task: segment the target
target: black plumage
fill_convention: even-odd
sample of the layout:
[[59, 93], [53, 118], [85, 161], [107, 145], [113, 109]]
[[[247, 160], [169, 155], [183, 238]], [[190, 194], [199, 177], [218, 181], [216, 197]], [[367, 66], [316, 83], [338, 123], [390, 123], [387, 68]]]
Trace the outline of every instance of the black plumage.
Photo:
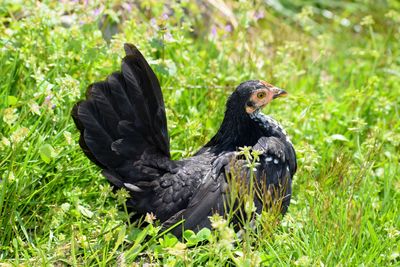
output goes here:
[[[124, 188], [131, 192], [131, 196], [127, 201], [127, 205], [139, 215], [151, 212], [166, 226], [172, 225], [184, 218], [184, 228], [196, 230], [202, 227], [210, 227], [209, 216], [214, 212], [225, 214], [227, 206], [226, 196], [229, 192], [229, 176], [235, 169], [248, 182], [250, 178], [250, 171], [242, 158], [236, 152], [239, 147], [250, 146], [262, 152], [259, 163], [254, 172], [257, 183], [267, 189], [272, 200], [281, 202], [281, 212], [285, 213], [289, 205], [291, 193], [291, 182], [297, 168], [295, 151], [290, 141], [279, 124], [271, 118], [261, 113], [260, 109], [274, 99], [287, 93], [263, 81], [254, 80], [241, 83], [228, 99], [224, 119], [216, 135], [192, 157], [176, 161], [171, 160], [164, 103], [160, 86], [156, 76], [138, 49], [133, 45], [125, 44], [126, 57], [122, 61], [121, 72], [112, 73], [106, 81], [94, 83], [87, 90], [86, 100], [77, 103], [72, 110], [73, 119], [81, 134], [79, 143], [83, 151], [93, 162], [103, 169], [103, 173], [115, 188]], [[260, 196], [254, 198], [258, 213], [265, 206]]]

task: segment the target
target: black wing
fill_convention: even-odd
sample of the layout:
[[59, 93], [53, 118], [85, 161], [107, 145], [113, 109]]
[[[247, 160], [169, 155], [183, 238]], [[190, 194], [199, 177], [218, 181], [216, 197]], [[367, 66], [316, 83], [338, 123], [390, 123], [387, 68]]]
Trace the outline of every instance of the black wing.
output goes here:
[[[226, 195], [232, 193], [232, 186], [237, 185], [242, 187], [234, 192], [248, 193], [251, 171], [247, 166], [246, 160], [241, 159], [231, 161], [232, 157], [232, 153], [228, 153], [213, 161], [219, 163], [213, 165], [213, 169], [206, 174], [202, 182], [198, 187], [189, 202], [187, 207], [168, 220], [164, 225], [167, 227], [172, 225], [183, 219], [184, 223], [172, 232], [176, 235], [181, 235], [182, 228], [187, 229], [198, 230], [204, 227], [211, 227], [209, 218], [213, 213], [226, 214], [226, 209], [235, 208], [240, 201], [228, 202]], [[284, 215], [289, 207], [292, 190], [291, 184], [293, 176], [296, 170], [296, 156], [293, 148], [291, 144], [285, 140], [275, 137], [261, 137], [253, 148], [254, 149], [262, 152], [259, 163], [253, 174], [256, 178], [255, 195], [254, 201], [259, 214], [263, 208], [276, 208]], [[229, 179], [244, 179], [243, 183], [238, 183]], [[236, 218], [234, 222], [239, 223], [241, 219]], [[225, 166], [219, 166], [222, 161]]]
[[182, 230], [189, 229], [197, 231], [204, 227], [211, 228], [209, 217], [214, 213], [224, 214], [224, 196], [227, 185], [223, 172], [216, 177], [213, 175], [207, 175], [204, 180], [196, 189], [186, 207], [170, 217], [167, 221], [163, 223], [163, 227], [167, 228], [183, 220], [183, 223], [174, 229], [172, 233], [178, 236], [182, 235]]
[[261, 191], [261, 196], [256, 202], [257, 209], [259, 210], [266, 205], [275, 205], [284, 214], [286, 213], [290, 202], [292, 191], [292, 180], [297, 168], [296, 155], [292, 144], [285, 139], [274, 137], [261, 137], [253, 148], [254, 149], [262, 152], [256, 174], [257, 180], [259, 182]]

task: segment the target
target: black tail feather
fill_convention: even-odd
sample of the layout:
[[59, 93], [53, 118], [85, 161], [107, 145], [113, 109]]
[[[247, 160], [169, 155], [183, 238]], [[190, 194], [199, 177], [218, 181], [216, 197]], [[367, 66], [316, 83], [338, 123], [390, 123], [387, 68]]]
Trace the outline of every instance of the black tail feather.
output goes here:
[[[158, 80], [143, 56], [135, 46], [126, 43], [125, 48], [127, 56], [122, 60], [121, 72], [114, 73], [108, 77], [106, 81], [95, 83], [90, 86], [86, 93], [87, 100], [77, 103], [72, 110], [72, 116], [77, 127], [81, 131], [80, 145], [89, 159], [104, 169], [124, 170], [129, 173], [140, 174], [141, 158], [152, 155], [156, 158], [163, 157], [169, 159], [170, 155], [169, 148], [169, 140], [167, 132], [167, 125], [161, 89]], [[143, 163], [148, 168], [152, 164]]]
[[83, 124], [80, 120], [78, 114], [79, 105], [83, 102], [81, 101], [74, 105], [74, 106], [71, 113], [75, 124], [80, 132], [79, 144], [82, 150], [87, 157], [93, 162], [97, 165], [102, 168], [105, 168], [105, 166], [97, 160], [90, 150], [85, 141], [84, 136], [84, 129], [85, 129]]
[[105, 124], [106, 122], [103, 116], [103, 107], [99, 107], [97, 103], [92, 99], [90, 99], [81, 103], [78, 108], [78, 117], [81, 122], [85, 127], [83, 132], [84, 140], [87, 146], [90, 150], [94, 156], [101, 164], [110, 168], [114, 168], [121, 164], [123, 160], [118, 154], [111, 150], [111, 145], [113, 141], [112, 132]]

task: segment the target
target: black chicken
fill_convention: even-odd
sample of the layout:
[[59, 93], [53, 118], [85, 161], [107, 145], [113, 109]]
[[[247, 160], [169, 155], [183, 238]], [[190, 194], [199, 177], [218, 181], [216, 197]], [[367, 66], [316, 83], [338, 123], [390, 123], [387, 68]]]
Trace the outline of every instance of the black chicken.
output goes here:
[[[227, 206], [226, 195], [229, 191], [228, 176], [232, 169], [239, 168], [239, 173], [248, 182], [251, 172], [236, 151], [239, 147], [250, 146], [262, 152], [259, 163], [254, 172], [258, 184], [265, 188], [273, 201], [281, 201], [280, 211], [285, 214], [290, 202], [292, 178], [297, 168], [295, 151], [285, 132], [276, 121], [260, 112], [260, 109], [276, 98], [286, 95], [285, 91], [263, 81], [253, 80], [240, 84], [228, 99], [224, 118], [221, 126], [216, 135], [192, 157], [176, 161], [171, 160], [164, 103], [160, 86], [157, 78], [143, 56], [136, 47], [130, 44], [125, 44], [126, 57], [122, 61], [122, 71], [113, 73], [106, 81], [94, 83], [88, 88], [86, 96], [87, 100], [77, 103], [72, 110], [72, 115], [76, 125], [81, 133], [79, 143], [87, 157], [103, 169], [103, 173], [115, 188], [124, 188], [132, 193], [126, 204], [140, 215], [152, 212], [166, 227], [184, 219], [183, 228], [196, 230], [205, 227], [210, 227], [209, 216], [214, 212], [225, 214]], [[254, 200], [259, 213], [263, 207], [260, 195], [256, 195]]]

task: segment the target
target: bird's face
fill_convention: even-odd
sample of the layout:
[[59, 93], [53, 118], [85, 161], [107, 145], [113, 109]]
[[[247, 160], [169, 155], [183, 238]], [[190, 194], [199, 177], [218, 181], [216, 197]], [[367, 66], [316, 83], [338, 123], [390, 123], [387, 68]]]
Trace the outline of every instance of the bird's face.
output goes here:
[[240, 84], [236, 90], [236, 93], [238, 93], [242, 103], [244, 102], [244, 111], [250, 115], [258, 111], [264, 107], [274, 99], [287, 95], [287, 92], [264, 81], [260, 80], [252, 80]]

